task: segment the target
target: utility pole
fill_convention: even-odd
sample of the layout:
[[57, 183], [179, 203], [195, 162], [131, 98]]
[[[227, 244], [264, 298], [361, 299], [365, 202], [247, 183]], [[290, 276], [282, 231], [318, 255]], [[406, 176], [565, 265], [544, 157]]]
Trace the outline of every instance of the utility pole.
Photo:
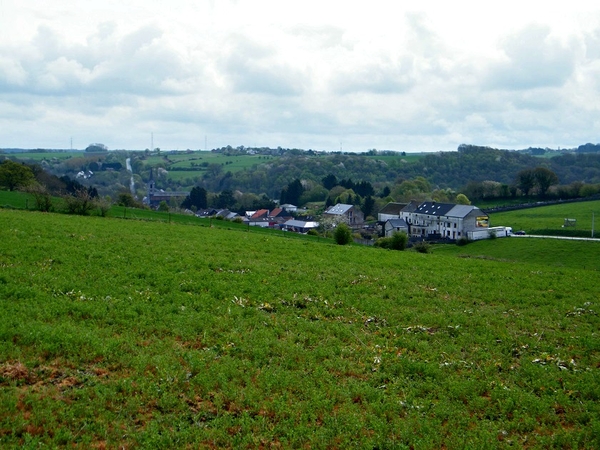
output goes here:
[[592, 226], [591, 237], [594, 238], [594, 228], [595, 214], [596, 213], [592, 212]]

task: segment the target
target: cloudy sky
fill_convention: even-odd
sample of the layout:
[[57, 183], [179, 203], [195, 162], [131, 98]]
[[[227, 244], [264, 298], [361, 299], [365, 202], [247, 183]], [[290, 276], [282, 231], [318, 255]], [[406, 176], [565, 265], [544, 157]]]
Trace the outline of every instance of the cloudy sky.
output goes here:
[[153, 145], [165, 149], [209, 149], [228, 145], [283, 147], [324, 150], [365, 151], [372, 148], [405, 151], [454, 151], [461, 142], [503, 148], [549, 147], [562, 148], [600, 142], [600, 9], [590, 1], [428, 1], [424, 2], [328, 0], [294, 2], [279, 0], [51, 0], [0, 0], [0, 148], [70, 148], [85, 148], [89, 143], [102, 142], [111, 149], [145, 149]]

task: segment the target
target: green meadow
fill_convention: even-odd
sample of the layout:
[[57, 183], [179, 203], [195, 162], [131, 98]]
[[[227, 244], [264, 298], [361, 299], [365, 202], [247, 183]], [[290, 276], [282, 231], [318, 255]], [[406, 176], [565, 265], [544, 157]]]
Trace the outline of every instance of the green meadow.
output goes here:
[[[540, 234], [554, 234], [575, 235], [591, 237], [592, 223], [593, 217], [595, 224], [595, 237], [600, 237], [600, 201], [585, 201], [537, 207], [513, 211], [494, 213], [490, 214], [490, 226], [512, 226], [514, 231], [523, 230], [529, 233]], [[563, 228], [566, 218], [576, 220], [575, 226]]]
[[[543, 242], [536, 239], [496, 239], [483, 245], [518, 246], [495, 253], [476, 242], [460, 249], [480, 249], [470, 256], [436, 249], [433, 253], [399, 252], [359, 246], [337, 246], [321, 239], [289, 239], [282, 234], [252, 233], [242, 229], [194, 226], [175, 222], [75, 216], [0, 209], [0, 444], [2, 448], [74, 447], [85, 448], [588, 448], [600, 448], [600, 319], [597, 314], [599, 270], [567, 261], [562, 266], [540, 249], [519, 247]], [[597, 243], [574, 250], [593, 262]], [[525, 251], [539, 256], [517, 257]]]
[[169, 162], [167, 169], [169, 172], [169, 178], [179, 181], [200, 176], [207, 170], [209, 165], [217, 164], [222, 166], [224, 172], [229, 171], [233, 173], [242, 170], [246, 169], [258, 164], [263, 164], [276, 159], [279, 157], [259, 155], [245, 155], [227, 156], [220, 153], [215, 153], [208, 151], [195, 151], [193, 152], [164, 152], [159, 155], [153, 155], [148, 157], [145, 162], [147, 166], [152, 167], [165, 163], [166, 158]]

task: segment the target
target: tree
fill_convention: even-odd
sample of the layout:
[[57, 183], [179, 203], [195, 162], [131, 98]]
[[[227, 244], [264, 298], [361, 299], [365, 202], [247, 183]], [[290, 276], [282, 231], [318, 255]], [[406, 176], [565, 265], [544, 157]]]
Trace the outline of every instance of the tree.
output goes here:
[[538, 188], [540, 197], [545, 197], [550, 187], [559, 183], [558, 176], [552, 171], [546, 168], [542, 167], [538, 167], [533, 171], [536, 184]]
[[280, 200], [281, 204], [290, 203], [288, 204], [299, 205], [300, 198], [304, 191], [304, 187], [299, 179], [295, 179], [295, 180], [289, 183], [287, 187], [283, 189], [281, 193]]
[[338, 185], [338, 181], [336, 176], [332, 174], [329, 174], [322, 179], [322, 184], [325, 189], [330, 190], [334, 187]]
[[461, 193], [456, 196], [456, 203], [460, 205], [470, 205], [471, 203], [471, 202], [465, 194], [464, 194]]
[[18, 188], [26, 187], [34, 181], [35, 177], [30, 167], [24, 164], [19, 163], [6, 159], [0, 166], [0, 186], [7, 187], [11, 192]]
[[99, 143], [89, 144], [88, 146], [85, 150], [85, 152], [91, 153], [106, 152], [108, 151], [108, 148], [103, 144]]
[[364, 214], [365, 218], [372, 215], [373, 210], [375, 205], [375, 200], [372, 196], [368, 195], [370, 196], [365, 197], [362, 207], [362, 210]]
[[234, 206], [236, 202], [232, 191], [228, 190], [223, 190], [216, 199], [216, 207], [219, 208], [226, 208], [228, 209]]
[[536, 178], [533, 169], [528, 168], [520, 171], [517, 173], [516, 182], [518, 188], [522, 191], [525, 196], [528, 196], [530, 192], [536, 184]]
[[203, 209], [207, 208], [208, 203], [207, 198], [207, 192], [204, 188], [196, 186], [192, 189], [190, 193], [184, 200], [181, 205], [182, 208], [191, 209], [193, 206], [197, 209]]
[[117, 203], [119, 206], [130, 207], [139, 207], [139, 205], [131, 193], [127, 192], [121, 192], [120, 194], [119, 192], [117, 199]]
[[339, 245], [346, 245], [352, 243], [352, 232], [348, 225], [344, 223], [339, 223], [336, 228], [334, 234], [334, 238], [335, 242]]
[[169, 207], [166, 201], [164, 200], [160, 202], [158, 207], [157, 210], [163, 212], [167, 212], [169, 211]]

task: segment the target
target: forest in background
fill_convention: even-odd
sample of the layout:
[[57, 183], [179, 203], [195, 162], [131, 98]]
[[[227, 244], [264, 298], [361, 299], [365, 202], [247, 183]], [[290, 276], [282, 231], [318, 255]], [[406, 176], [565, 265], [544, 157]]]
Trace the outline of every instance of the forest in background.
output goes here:
[[[301, 205], [316, 203], [326, 205], [341, 202], [359, 205], [368, 216], [389, 201], [400, 201], [433, 199], [439, 201], [455, 201], [458, 194], [463, 193], [473, 202], [496, 200], [515, 201], [519, 200], [587, 197], [600, 193], [600, 146], [587, 144], [576, 149], [557, 151], [531, 148], [525, 151], [504, 150], [463, 144], [454, 152], [415, 154], [373, 150], [364, 153], [320, 152], [300, 149], [227, 147], [207, 152], [196, 151], [166, 152], [159, 149], [140, 151], [108, 150], [79, 152], [61, 152], [43, 151], [0, 154], [0, 159], [16, 159], [42, 169], [45, 173], [76, 180], [84, 186], [97, 189], [99, 195], [116, 203], [128, 194], [139, 203], [145, 195], [150, 169], [154, 170], [157, 188], [167, 191], [203, 191], [207, 204], [194, 206], [216, 206], [240, 210], [272, 205], [274, 200]], [[523, 178], [537, 170], [550, 176], [547, 186]], [[135, 190], [131, 193], [130, 184], [133, 176]], [[125, 166], [129, 157], [131, 172]], [[172, 209], [182, 204], [171, 204]]]

